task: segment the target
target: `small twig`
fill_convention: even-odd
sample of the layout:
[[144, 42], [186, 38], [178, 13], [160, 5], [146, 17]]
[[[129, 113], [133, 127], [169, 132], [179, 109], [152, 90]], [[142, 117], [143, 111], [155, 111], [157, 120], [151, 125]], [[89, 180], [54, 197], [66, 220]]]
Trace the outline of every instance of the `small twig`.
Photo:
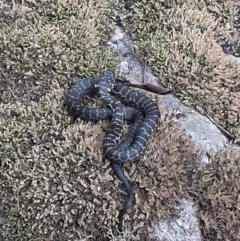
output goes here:
[[197, 106], [197, 110], [206, 116], [207, 116], [208, 119], [216, 126], [217, 126], [218, 129], [220, 129], [220, 131], [224, 134], [230, 139], [234, 141], [235, 140], [235, 136], [233, 136], [230, 132], [225, 129], [220, 125], [216, 122], [214, 120], [207, 112], [202, 109], [200, 110]]
[[145, 59], [144, 61], [138, 57], [138, 56], [128, 45], [124, 40], [120, 40], [124, 43], [124, 45], [131, 51], [123, 54], [125, 55], [128, 54], [134, 56], [140, 63], [142, 70], [142, 85], [145, 81], [145, 75], [146, 63]]
[[18, 98], [13, 92], [9, 86], [8, 89], [10, 92], [12, 96], [15, 100], [18, 100]]
[[174, 87], [169, 90], [163, 88], [152, 84], [150, 83], [146, 83], [145, 85], [145, 80], [146, 62], [147, 62], [146, 59], [143, 60], [140, 58], [138, 56], [128, 45], [124, 40], [119, 40], [123, 42], [125, 46], [129, 49], [130, 52], [124, 53], [125, 55], [128, 54], [134, 56], [139, 62], [141, 66], [142, 70], [142, 81], [141, 85], [129, 83], [130, 82], [125, 82], [125, 85], [132, 87], [140, 88], [141, 89], [154, 93], [161, 95], [165, 95], [171, 93], [175, 90], [177, 86], [182, 85], [180, 82], [180, 84], [176, 84]]

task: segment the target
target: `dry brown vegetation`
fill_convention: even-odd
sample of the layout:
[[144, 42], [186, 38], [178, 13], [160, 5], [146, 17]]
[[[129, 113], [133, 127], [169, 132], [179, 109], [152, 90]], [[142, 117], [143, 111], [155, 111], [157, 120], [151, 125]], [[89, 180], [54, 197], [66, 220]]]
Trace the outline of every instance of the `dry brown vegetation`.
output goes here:
[[[125, 173], [132, 182], [137, 204], [127, 213], [125, 221], [126, 231], [122, 236], [116, 233], [117, 214], [123, 203], [125, 197], [120, 183], [113, 175], [109, 162], [103, 158], [101, 147], [103, 135], [108, 126], [108, 122], [91, 123], [80, 120], [70, 126], [70, 118], [64, 107], [64, 99], [69, 85], [79, 77], [97, 75], [104, 69], [111, 68], [117, 71], [115, 53], [107, 49], [104, 44], [112, 28], [108, 16], [112, 6], [106, 4], [106, 0], [72, 1], [57, 0], [33, 1], [28, 0], [23, 5], [3, 0], [0, 13], [0, 137], [0, 240], [61, 240], [148, 240], [148, 234], [156, 222], [163, 218], [170, 217], [176, 213], [175, 207], [180, 199], [193, 194], [200, 207], [200, 216], [202, 231], [206, 240], [237, 240], [240, 225], [239, 214], [239, 150], [210, 153], [212, 164], [202, 171], [198, 169], [199, 154], [195, 152], [193, 144], [188, 137], [171, 118], [171, 114], [162, 109], [161, 124], [150, 140], [148, 148], [139, 162], [124, 165]], [[135, 39], [141, 57], [146, 49], [149, 63], [164, 85], [173, 85], [179, 82], [184, 82], [186, 87], [177, 89], [177, 94], [189, 104], [197, 105], [206, 112], [233, 135], [239, 138], [239, 86], [237, 79], [239, 67], [226, 59], [215, 39], [225, 32], [224, 25], [218, 20], [222, 17], [230, 24], [235, 12], [234, 1], [213, 2], [201, 1], [168, 1], [161, 4], [156, 1], [139, 1], [125, 26]], [[123, 11], [123, 2], [117, 6]]]
[[207, 237], [207, 240], [240, 240], [240, 199], [239, 195], [240, 185], [240, 179], [239, 175], [240, 171], [240, 167], [239, 163], [240, 157], [240, 153], [239, 149], [225, 149], [227, 150], [216, 153], [209, 153], [211, 164], [207, 166], [204, 170], [199, 170], [196, 177], [197, 185], [196, 189], [197, 190], [197, 197], [199, 205], [199, 212], [203, 234]]

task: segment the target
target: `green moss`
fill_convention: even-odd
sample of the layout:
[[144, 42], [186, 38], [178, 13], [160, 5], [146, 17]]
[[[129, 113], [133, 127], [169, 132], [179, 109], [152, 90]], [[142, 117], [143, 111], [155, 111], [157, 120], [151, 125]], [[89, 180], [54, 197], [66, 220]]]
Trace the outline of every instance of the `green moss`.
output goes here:
[[[88, 7], [84, 9], [75, 4], [62, 4], [57, 1], [50, 4], [48, 2], [31, 7], [31, 10], [17, 17], [6, 9], [0, 28], [1, 34], [0, 41], [1, 69], [0, 73], [1, 83], [1, 101], [5, 102], [9, 100], [9, 95], [6, 96], [6, 87], [18, 86], [18, 96], [23, 94], [26, 85], [34, 89], [33, 99], [37, 99], [46, 93], [49, 87], [50, 82], [54, 80], [59, 82], [62, 85], [73, 81], [72, 77], [77, 77], [96, 74], [105, 69], [110, 68], [115, 69], [116, 65], [115, 54], [101, 46], [101, 37], [102, 33], [98, 32], [106, 26], [106, 18], [104, 24], [103, 17], [99, 15], [105, 12], [96, 13], [95, 19], [91, 20], [91, 16], [87, 16]], [[10, 11], [10, 4], [8, 7]]]

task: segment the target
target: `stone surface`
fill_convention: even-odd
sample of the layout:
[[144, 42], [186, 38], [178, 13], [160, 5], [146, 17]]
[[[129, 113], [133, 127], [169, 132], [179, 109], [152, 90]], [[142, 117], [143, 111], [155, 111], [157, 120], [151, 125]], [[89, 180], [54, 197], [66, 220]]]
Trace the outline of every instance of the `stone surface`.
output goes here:
[[[196, 145], [196, 149], [202, 149], [203, 151], [202, 164], [208, 164], [208, 158], [205, 153], [211, 149], [216, 151], [224, 149], [229, 144], [227, 139], [215, 125], [210, 120], [193, 109], [185, 105], [177, 98], [170, 94], [162, 97], [159, 104], [168, 109], [172, 114], [174, 120], [180, 123], [181, 127], [191, 136]], [[180, 241], [198, 241], [202, 240], [199, 223], [197, 217], [197, 208], [190, 200], [182, 200], [179, 207], [181, 211], [178, 218], [174, 218], [167, 220], [163, 220], [156, 226], [154, 236], [157, 240]], [[119, 63], [121, 75], [129, 81], [133, 83], [139, 83], [142, 79], [142, 64], [133, 54], [125, 54], [130, 52], [129, 47], [132, 48], [132, 40], [122, 32], [120, 28], [117, 28], [112, 38], [109, 42], [109, 46], [119, 52]], [[151, 69], [145, 66], [145, 74], [144, 78], [145, 82], [157, 83], [156, 78], [151, 73]], [[129, 46], [127, 48], [125, 42]]]
[[202, 240], [198, 221], [196, 217], [197, 208], [194, 205], [191, 201], [186, 200], [182, 200], [181, 205], [180, 203], [179, 209], [181, 210], [178, 216], [178, 218], [173, 218], [168, 220], [164, 220], [162, 221], [156, 226], [155, 231], [155, 236], [161, 241], [165, 240], [170, 241], [198, 241]]

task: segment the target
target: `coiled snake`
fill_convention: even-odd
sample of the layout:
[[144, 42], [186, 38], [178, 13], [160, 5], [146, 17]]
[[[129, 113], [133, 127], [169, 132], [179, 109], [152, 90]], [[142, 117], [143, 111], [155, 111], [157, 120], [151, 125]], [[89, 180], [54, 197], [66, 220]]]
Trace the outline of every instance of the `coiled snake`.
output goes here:
[[[120, 165], [127, 162], [137, 160], [144, 151], [147, 145], [148, 138], [158, 125], [160, 120], [160, 114], [159, 109], [156, 103], [141, 93], [122, 84], [115, 82], [115, 76], [113, 72], [109, 70], [102, 73], [98, 78], [84, 78], [75, 83], [68, 91], [66, 103], [70, 114], [75, 117], [80, 117], [89, 120], [96, 120], [111, 119], [111, 130], [105, 135], [103, 143], [103, 149], [106, 157], [111, 161], [114, 172], [125, 187], [128, 197], [123, 209], [119, 213], [119, 231], [122, 231], [123, 227], [123, 217], [127, 210], [134, 203], [134, 195], [130, 184], [123, 172]], [[84, 106], [81, 102], [84, 95], [87, 95], [91, 93], [97, 93], [100, 97], [101, 101], [108, 107], [105, 108], [89, 108]], [[133, 123], [125, 139], [121, 142], [124, 120], [134, 122]]]

